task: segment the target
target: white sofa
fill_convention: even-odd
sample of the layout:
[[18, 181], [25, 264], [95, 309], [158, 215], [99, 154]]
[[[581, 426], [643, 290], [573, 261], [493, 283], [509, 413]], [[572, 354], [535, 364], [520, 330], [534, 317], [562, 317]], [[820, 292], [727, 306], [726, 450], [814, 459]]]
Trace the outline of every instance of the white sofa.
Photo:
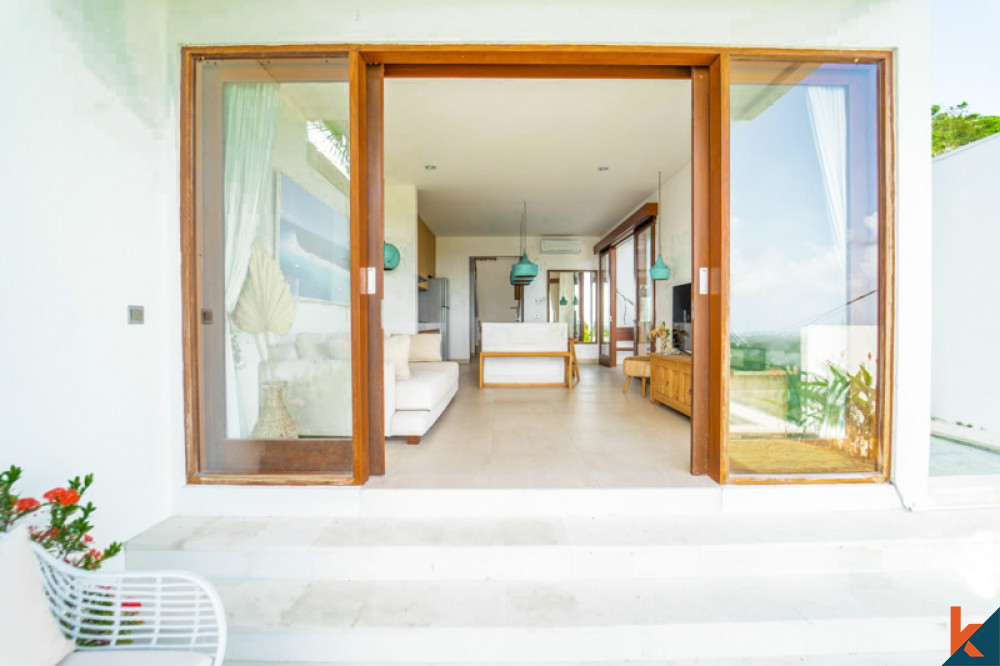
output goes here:
[[352, 425], [352, 406], [349, 338], [343, 335], [315, 333], [298, 333], [293, 344], [277, 344], [270, 347], [268, 360], [259, 363], [260, 377], [268, 377], [287, 382], [284, 392], [284, 401], [302, 436], [337, 437], [350, 436]]
[[[284, 392], [285, 403], [295, 421], [301, 436], [344, 436], [351, 432], [352, 413], [349, 344], [342, 336], [300, 332], [296, 337], [295, 344], [273, 345], [270, 349], [270, 359], [260, 363], [260, 375], [288, 382]], [[384, 378], [385, 436], [406, 436], [411, 443], [417, 443], [446, 409], [458, 389], [458, 366], [457, 362], [420, 360], [428, 356], [417, 356], [408, 358], [410, 378], [395, 379], [395, 364], [386, 360]], [[421, 334], [422, 341], [440, 340], [440, 334]]]
[[[448, 406], [458, 389], [459, 364], [451, 361], [417, 361], [411, 356], [409, 363], [410, 377], [397, 379], [394, 361], [387, 358], [384, 365], [385, 436], [406, 436], [409, 444], [417, 444], [422, 436], [431, 428]], [[435, 334], [425, 334], [428, 338]]]
[[[528, 322], [520, 323], [498, 322], [482, 322], [481, 327], [481, 338], [482, 350], [486, 352], [565, 352], [568, 348], [568, 324], [564, 322]], [[535, 384], [552, 384], [565, 382], [565, 359], [558, 357], [488, 357], [483, 359], [483, 379], [484, 383]]]

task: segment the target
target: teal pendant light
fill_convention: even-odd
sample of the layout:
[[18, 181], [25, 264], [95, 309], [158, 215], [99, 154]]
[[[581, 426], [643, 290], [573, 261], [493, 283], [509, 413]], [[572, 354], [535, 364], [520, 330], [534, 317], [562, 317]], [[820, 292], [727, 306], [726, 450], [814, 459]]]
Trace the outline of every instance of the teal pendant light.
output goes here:
[[566, 296], [562, 296], [559, 301], [560, 306], [566, 306], [568, 303], [565, 297]]
[[395, 269], [400, 265], [401, 256], [397, 247], [389, 243], [384, 243], [383, 248], [383, 261], [384, 269], [390, 271]]
[[661, 214], [660, 208], [661, 204], [661, 172], [658, 172], [658, 186], [657, 191], [658, 195], [657, 222], [657, 237], [659, 252], [656, 261], [649, 269], [649, 276], [653, 281], [668, 280], [671, 274], [671, 270], [664, 262], [662, 256], [662, 225], [660, 224]]
[[529, 260], [526, 253], [526, 202], [524, 202], [524, 209], [522, 215], [522, 255], [519, 261], [511, 267], [510, 278], [510, 284], [515, 285], [529, 285], [538, 274], [539, 269], [538, 265]]
[[662, 255], [658, 255], [656, 262], [650, 267], [649, 274], [652, 280], [668, 280], [671, 274], [671, 269], [663, 262]]

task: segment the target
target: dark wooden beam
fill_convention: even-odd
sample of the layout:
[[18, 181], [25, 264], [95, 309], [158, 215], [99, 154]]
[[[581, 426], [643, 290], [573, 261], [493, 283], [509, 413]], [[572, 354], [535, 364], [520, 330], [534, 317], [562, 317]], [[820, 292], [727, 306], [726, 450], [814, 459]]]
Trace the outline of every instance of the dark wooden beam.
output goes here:
[[614, 244], [629, 234], [635, 229], [648, 221], [655, 219], [658, 214], [658, 204], [650, 202], [643, 205], [594, 246], [594, 253], [598, 254], [606, 248]]

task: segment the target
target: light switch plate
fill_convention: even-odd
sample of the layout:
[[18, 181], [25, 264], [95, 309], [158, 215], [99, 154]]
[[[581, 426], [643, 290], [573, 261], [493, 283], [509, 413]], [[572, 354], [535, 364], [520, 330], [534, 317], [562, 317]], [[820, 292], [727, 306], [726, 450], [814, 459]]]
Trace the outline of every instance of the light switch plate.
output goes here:
[[144, 306], [138, 305], [128, 305], [128, 324], [133, 325], [140, 325], [144, 324]]

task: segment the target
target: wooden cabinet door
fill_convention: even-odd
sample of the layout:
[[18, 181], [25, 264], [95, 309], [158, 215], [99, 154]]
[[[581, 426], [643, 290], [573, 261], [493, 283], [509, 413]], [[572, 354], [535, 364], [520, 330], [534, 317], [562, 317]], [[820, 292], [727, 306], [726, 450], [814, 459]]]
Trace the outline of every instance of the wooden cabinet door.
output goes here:
[[691, 397], [691, 381], [690, 366], [683, 368], [678, 368], [675, 372], [672, 378], [672, 385], [676, 393], [675, 399], [680, 403], [686, 406], [690, 412], [692, 402]]

